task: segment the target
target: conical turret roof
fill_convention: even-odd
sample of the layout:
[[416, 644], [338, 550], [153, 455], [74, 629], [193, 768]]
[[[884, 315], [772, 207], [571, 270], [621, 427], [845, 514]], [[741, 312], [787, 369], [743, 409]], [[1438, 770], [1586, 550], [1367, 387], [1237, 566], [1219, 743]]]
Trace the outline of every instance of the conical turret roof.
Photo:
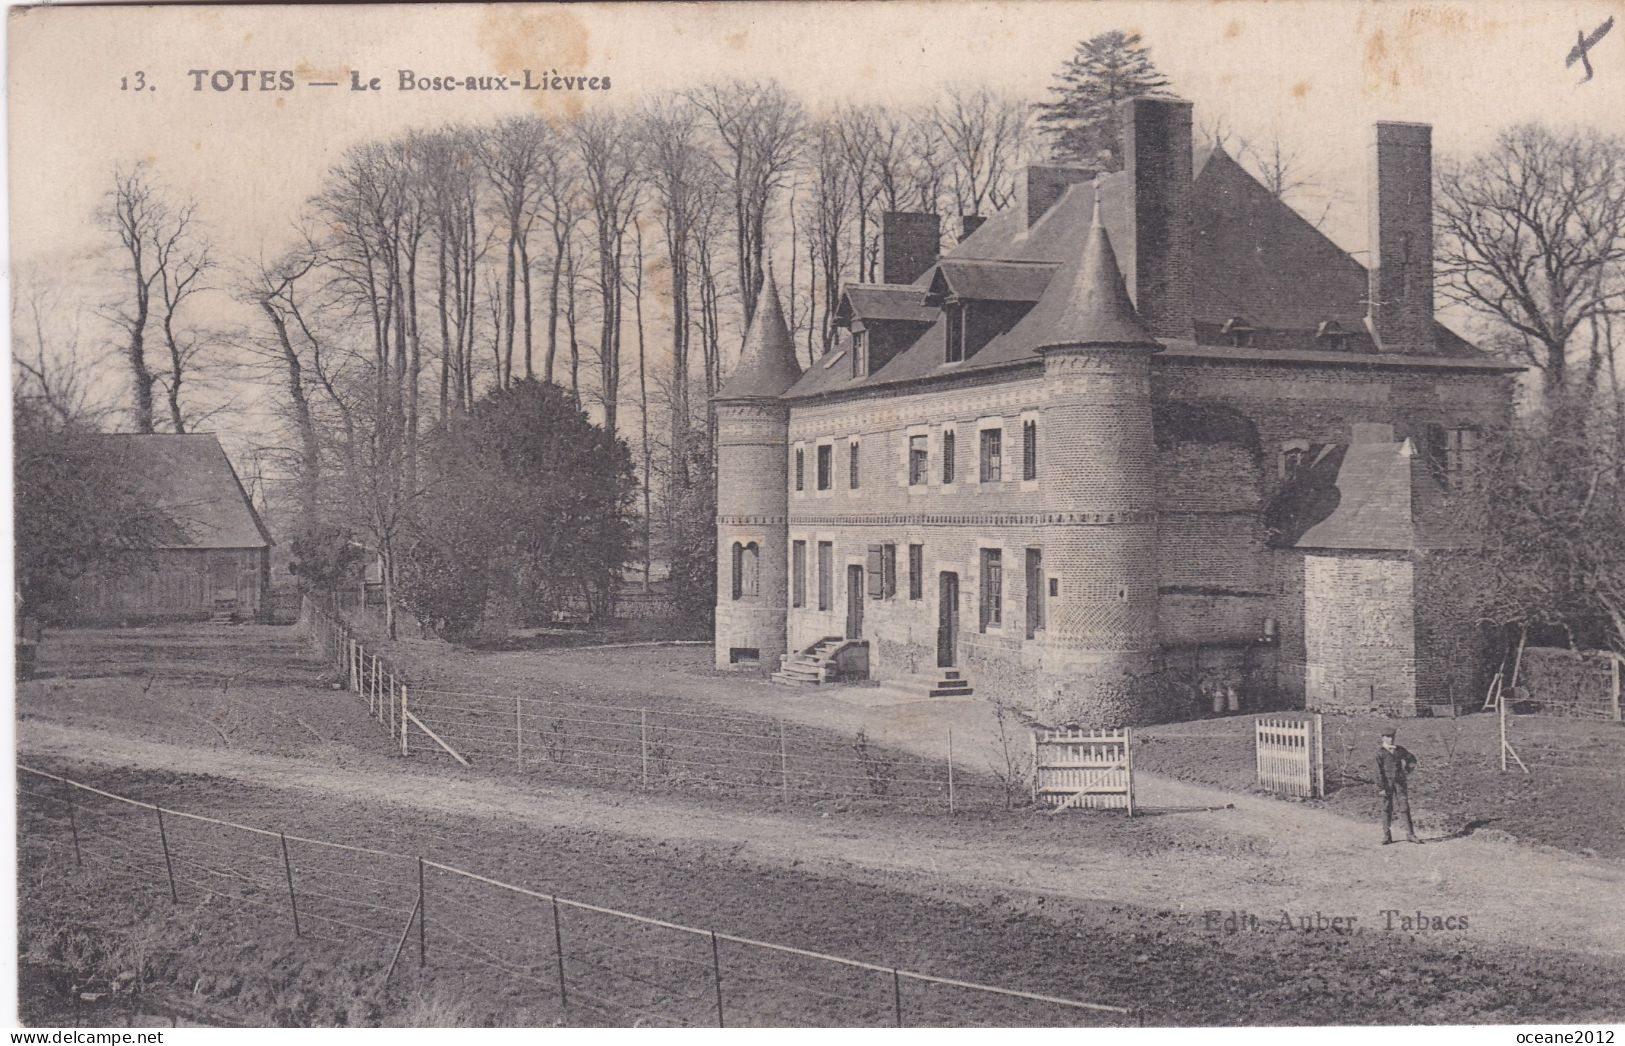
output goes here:
[[766, 269], [761, 293], [736, 366], [714, 399], [776, 398], [789, 389], [802, 374], [782, 309], [770, 264]]
[[1143, 324], [1128, 294], [1107, 232], [1102, 221], [1098, 184], [1092, 222], [1080, 261], [1063, 267], [1045, 294], [1045, 300], [1057, 302], [1044, 318], [1043, 327], [1047, 335], [1039, 345], [1039, 349], [1083, 345], [1114, 345], [1158, 347], [1158, 343]]

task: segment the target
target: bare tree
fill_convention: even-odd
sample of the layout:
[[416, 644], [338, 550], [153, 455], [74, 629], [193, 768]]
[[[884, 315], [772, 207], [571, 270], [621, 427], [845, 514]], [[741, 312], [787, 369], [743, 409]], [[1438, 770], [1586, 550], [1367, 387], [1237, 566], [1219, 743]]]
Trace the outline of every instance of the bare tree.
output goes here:
[[1014, 196], [1014, 178], [1022, 149], [1027, 107], [1019, 100], [1000, 95], [985, 87], [968, 90], [950, 85], [943, 100], [934, 108], [934, 122], [950, 160], [949, 171], [955, 199], [961, 214], [981, 214], [984, 207], [1001, 208]]
[[743, 309], [742, 335], [754, 313], [762, 277], [767, 220], [773, 194], [784, 186], [797, 159], [805, 117], [801, 105], [777, 83], [735, 81], [706, 87], [692, 94], [692, 100], [708, 115], [722, 145], [719, 163], [733, 196], [737, 275]]
[[1439, 276], [1443, 295], [1514, 331], [1515, 355], [1542, 371], [1546, 393], [1554, 399], [1575, 392], [1589, 394], [1605, 361], [1598, 351], [1591, 352], [1579, 391], [1571, 389], [1570, 357], [1576, 331], [1618, 310], [1625, 290], [1625, 141], [1588, 130], [1555, 131], [1535, 124], [1505, 129], [1488, 150], [1464, 162], [1442, 164], [1438, 178]]
[[[816, 261], [814, 270], [809, 275], [809, 296], [815, 305], [808, 315], [809, 329], [816, 329], [818, 352], [827, 351], [833, 335], [832, 320], [846, 272], [844, 246], [852, 212], [862, 210], [854, 195], [854, 179], [848, 159], [841, 151], [842, 128], [835, 121], [820, 121], [809, 129], [810, 146], [809, 153], [813, 206], [805, 215], [810, 254]], [[822, 317], [818, 315], [819, 294], [811, 288], [815, 282], [821, 286]], [[813, 338], [809, 336], [809, 365], [815, 353], [811, 351]]]
[[168, 222], [168, 209], [151, 182], [145, 166], [138, 163], [132, 170], [115, 170], [113, 188], [108, 195], [103, 219], [115, 234], [122, 249], [121, 260], [130, 295], [112, 317], [125, 333], [125, 353], [132, 379], [134, 425], [137, 432], [147, 433], [155, 431], [153, 392], [156, 379], [146, 357], [145, 340], [154, 282], [159, 278], [158, 265], [151, 256], [151, 245], [156, 231]]
[[670, 306], [672, 314], [672, 363], [670, 437], [671, 477], [674, 484], [685, 485], [688, 435], [690, 420], [689, 393], [691, 313], [691, 288], [690, 257], [694, 247], [696, 211], [714, 176], [712, 169], [714, 161], [705, 153], [699, 137], [699, 110], [684, 100], [670, 98], [657, 100], [646, 106], [642, 133], [645, 139], [649, 183], [660, 206], [660, 217], [670, 269]]
[[83, 353], [79, 313], [64, 320], [61, 315], [61, 291], [49, 282], [34, 275], [25, 275], [16, 281], [11, 305], [13, 346], [13, 395], [17, 402], [27, 406], [59, 428], [74, 426], [95, 428], [109, 409], [95, 399], [92, 361]]
[[640, 167], [642, 150], [628, 119], [606, 112], [584, 114], [575, 124], [574, 133], [584, 172], [588, 202], [593, 213], [599, 271], [600, 311], [599, 353], [601, 390], [607, 432], [616, 431], [619, 395], [623, 280], [622, 267], [626, 233], [636, 211], [641, 181]]
[[301, 308], [303, 297], [300, 281], [308, 277], [322, 260], [314, 249], [294, 252], [273, 265], [259, 265], [242, 287], [242, 296], [254, 302], [269, 322], [299, 446], [296, 473], [299, 495], [301, 534], [313, 534], [319, 524], [322, 442], [309, 394], [310, 379], [306, 373], [305, 346], [314, 347], [315, 341]]
[[153, 232], [152, 250], [162, 308], [161, 325], [170, 363], [169, 372], [160, 379], [165, 386], [173, 432], [184, 433], [187, 426], [181, 402], [181, 390], [186, 376], [202, 348], [197, 338], [177, 329], [177, 314], [183, 303], [205, 288], [201, 280], [213, 266], [210, 241], [196, 228], [196, 204], [188, 203], [176, 209], [168, 221], [158, 223]]
[[[856, 228], [856, 275], [858, 282], [872, 282], [870, 239], [871, 212], [880, 188], [880, 180], [876, 167], [876, 155], [879, 148], [879, 115], [874, 107], [850, 106], [839, 111], [833, 123], [834, 139], [846, 171]], [[822, 143], [814, 160], [815, 165], [821, 160]]]
[[[527, 378], [534, 377], [529, 252], [529, 237], [538, 217], [537, 199], [542, 191], [543, 169], [548, 161], [547, 153], [555, 147], [549, 126], [537, 116], [507, 117], [481, 138], [481, 156], [487, 176], [495, 190], [496, 202], [507, 231], [503, 348], [499, 386], [506, 387], [512, 384], [516, 320], [516, 300], [522, 290], [524, 305], [524, 373]], [[516, 286], [516, 279], [522, 278], [523, 287]]]

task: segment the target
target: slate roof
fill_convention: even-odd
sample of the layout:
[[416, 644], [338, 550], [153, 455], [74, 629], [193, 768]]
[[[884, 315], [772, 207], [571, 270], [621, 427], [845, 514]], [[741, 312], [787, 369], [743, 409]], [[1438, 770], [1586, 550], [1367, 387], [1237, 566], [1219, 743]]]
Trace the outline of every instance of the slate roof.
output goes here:
[[949, 257], [941, 260], [936, 268], [936, 275], [931, 284], [932, 294], [945, 292], [963, 299], [990, 301], [1037, 302], [1043, 295], [1057, 267], [1053, 262], [960, 259]]
[[1097, 198], [1087, 240], [1079, 258], [1064, 265], [1051, 284], [1052, 288], [1009, 334], [1011, 342], [1032, 344], [1038, 349], [1080, 345], [1147, 346], [1161, 348], [1141, 321], [1128, 294], [1108, 234], [1103, 225], [1100, 204]]
[[[1482, 353], [1443, 325], [1436, 325], [1437, 347], [1433, 355], [1377, 353], [1364, 324], [1368, 286], [1367, 270], [1300, 215], [1272, 195], [1220, 148], [1201, 155], [1193, 183], [1194, 341], [1165, 341], [1163, 359], [1198, 359], [1284, 365], [1326, 363], [1402, 368], [1463, 368], [1503, 371], [1519, 369]], [[914, 342], [869, 376], [853, 378], [849, 366], [812, 367], [785, 395], [800, 398], [1038, 362], [1036, 349], [1055, 332], [1043, 321], [1050, 286], [1062, 286], [1081, 264], [1079, 248], [1091, 223], [1098, 185], [1100, 218], [1109, 242], [1131, 243], [1132, 184], [1124, 171], [1065, 187], [1056, 203], [1028, 229], [1024, 210], [1014, 206], [994, 214], [913, 284], [924, 291], [940, 280], [963, 298], [982, 293], [1004, 302], [1038, 301], [1029, 314], [958, 364], [944, 364], [945, 333], [940, 311]], [[1252, 346], [1238, 348], [1219, 336], [1220, 325], [1238, 315], [1260, 330]], [[1347, 332], [1341, 349], [1313, 337], [1325, 321], [1334, 321]], [[846, 296], [864, 300], [865, 287], [848, 287]], [[1047, 268], [1049, 275], [1035, 299], [1032, 288]]]
[[269, 547], [275, 543], [251, 502], [217, 437], [211, 434], [150, 434], [118, 433], [90, 437], [104, 442], [122, 474], [129, 476], [137, 489], [177, 524], [178, 532], [160, 547], [204, 549], [248, 549]]
[[845, 290], [834, 323], [845, 326], [853, 318], [871, 321], [900, 321], [922, 323], [934, 322], [937, 317], [937, 309], [925, 306], [925, 292], [919, 287], [911, 285], [868, 284], [848, 286]]
[[776, 398], [790, 389], [801, 375], [801, 370], [783, 313], [772, 271], [770, 266], [766, 271], [755, 314], [747, 331], [738, 362], [714, 398], [720, 400], [733, 399]]
[[1305, 549], [1322, 549], [1410, 551], [1418, 547], [1413, 496], [1413, 444], [1409, 441], [1328, 445], [1280, 492], [1264, 514], [1273, 545]]

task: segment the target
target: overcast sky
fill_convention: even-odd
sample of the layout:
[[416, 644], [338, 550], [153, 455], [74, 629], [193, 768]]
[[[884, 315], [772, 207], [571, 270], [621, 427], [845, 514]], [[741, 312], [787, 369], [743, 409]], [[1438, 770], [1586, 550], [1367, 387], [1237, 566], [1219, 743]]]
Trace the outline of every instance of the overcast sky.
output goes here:
[[[1592, 53], [1597, 77], [1585, 85], [1563, 61], [1578, 34], [1625, 10], [1623, 3], [1376, 4], [1327, 2], [953, 3], [570, 6], [566, 8], [446, 6], [13, 9], [9, 36], [11, 235], [15, 267], [63, 274], [83, 272], [107, 243], [92, 218], [115, 165], [147, 159], [161, 182], [196, 199], [217, 243], [229, 255], [273, 254], [288, 243], [292, 220], [327, 168], [350, 143], [413, 126], [482, 120], [534, 106], [545, 112], [633, 102], [642, 94], [724, 77], [777, 77], [815, 108], [851, 101], [925, 102], [946, 83], [987, 84], [1038, 99], [1079, 40], [1113, 27], [1140, 32], [1178, 93], [1194, 101], [1199, 125], [1221, 118], [1236, 136], [1281, 137], [1338, 203], [1327, 229], [1347, 250], [1365, 247], [1365, 155], [1370, 123], [1381, 118], [1434, 123], [1436, 155], [1459, 154], [1483, 147], [1506, 124], [1535, 119], [1625, 133], [1625, 26], [1617, 27]], [[605, 92], [405, 93], [394, 89], [401, 68], [427, 75], [516, 74], [523, 71], [611, 77]], [[193, 70], [291, 70], [300, 86], [288, 92], [194, 90]], [[382, 92], [351, 92], [350, 71], [383, 80]], [[139, 72], [156, 91], [120, 90], [120, 81]], [[340, 80], [340, 88], [308, 88], [309, 79]]]

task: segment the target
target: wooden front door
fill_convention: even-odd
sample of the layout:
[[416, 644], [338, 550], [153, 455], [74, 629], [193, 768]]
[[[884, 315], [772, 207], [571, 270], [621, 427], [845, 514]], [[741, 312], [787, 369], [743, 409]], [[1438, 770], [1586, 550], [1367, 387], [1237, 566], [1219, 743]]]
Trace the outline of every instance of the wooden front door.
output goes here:
[[939, 667], [953, 667], [956, 663], [956, 654], [959, 613], [959, 579], [957, 573], [943, 571], [939, 577], [939, 615], [937, 663]]
[[846, 638], [855, 640], [862, 637], [865, 585], [864, 567], [860, 565], [849, 565], [847, 573], [847, 619]]

